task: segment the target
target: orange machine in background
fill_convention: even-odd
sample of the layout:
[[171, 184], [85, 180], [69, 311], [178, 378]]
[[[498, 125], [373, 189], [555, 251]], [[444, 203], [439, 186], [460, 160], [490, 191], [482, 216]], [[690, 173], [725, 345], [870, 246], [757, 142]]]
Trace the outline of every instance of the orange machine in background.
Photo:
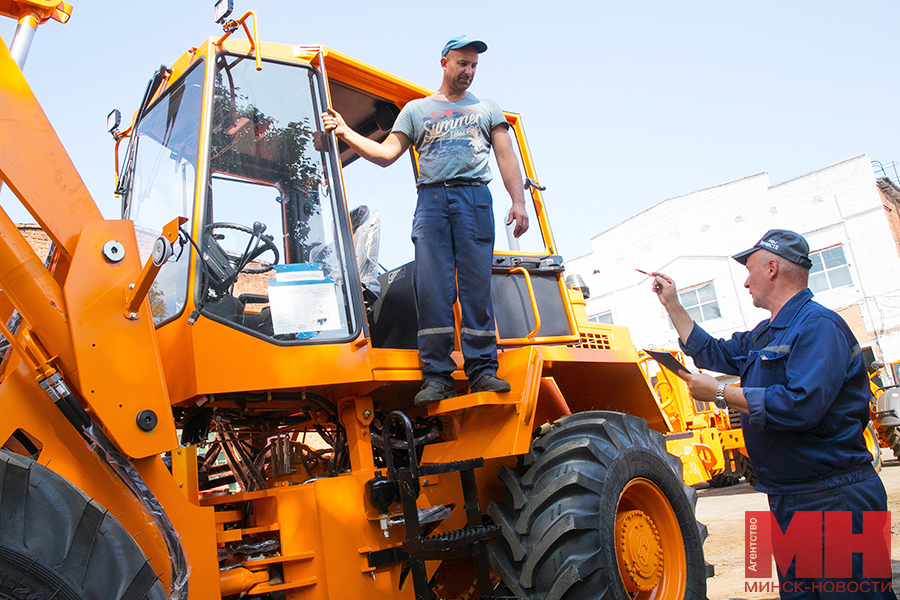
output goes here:
[[[233, 20], [223, 16], [224, 34], [209, 38], [154, 74], [131, 123], [120, 130], [120, 115], [111, 113], [123, 219], [103, 220], [9, 51], [0, 52], [0, 176], [54, 243], [46, 262], [36, 257], [4, 211], [0, 215], [0, 405], [0, 574], [32, 597], [75, 597], [96, 600], [153, 598], [344, 599], [597, 598], [705, 599], [704, 528], [694, 520], [695, 492], [682, 484], [682, 464], [666, 450], [665, 434], [690, 430], [659, 405], [625, 327], [585, 325], [578, 282], [566, 283], [520, 115], [506, 113], [527, 182], [535, 241], [528, 250], [496, 250], [492, 281], [501, 376], [512, 384], [511, 394], [465, 394], [465, 374], [457, 370], [459, 397], [418, 408], [411, 402], [421, 382], [411, 264], [377, 269], [375, 211], [356, 203], [343, 184], [359, 157], [322, 130], [319, 114], [332, 105], [354, 129], [377, 141], [386, 137], [402, 105], [430, 91], [326, 47], [270, 44], [259, 39], [254, 12]], [[41, 0], [0, 1], [0, 13], [15, 17], [51, 9]], [[71, 7], [56, 2], [51, 15], [69, 14]]]

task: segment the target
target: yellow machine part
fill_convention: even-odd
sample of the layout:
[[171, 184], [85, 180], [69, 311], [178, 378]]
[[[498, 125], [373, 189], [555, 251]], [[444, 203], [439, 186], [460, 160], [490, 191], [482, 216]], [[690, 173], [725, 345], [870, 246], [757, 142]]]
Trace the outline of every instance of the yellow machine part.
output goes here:
[[684, 466], [683, 477], [685, 485], [692, 485], [709, 480], [715, 474], [725, 470], [725, 460], [721, 433], [715, 427], [691, 431], [681, 434], [667, 436], [666, 445], [668, 452], [680, 458]]

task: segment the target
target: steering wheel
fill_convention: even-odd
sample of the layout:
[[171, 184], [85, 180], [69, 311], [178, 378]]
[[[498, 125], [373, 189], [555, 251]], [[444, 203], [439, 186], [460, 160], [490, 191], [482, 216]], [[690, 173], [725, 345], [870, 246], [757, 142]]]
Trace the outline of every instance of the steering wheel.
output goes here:
[[[259, 274], [272, 270], [279, 261], [280, 255], [277, 247], [274, 242], [273, 236], [264, 234], [266, 228], [265, 224], [256, 221], [252, 227], [230, 222], [218, 222], [207, 225], [205, 231], [211, 239], [216, 239], [212, 234], [216, 229], [231, 229], [246, 233], [252, 237], [246, 249], [241, 256], [234, 253], [222, 251], [228, 258], [235, 273]], [[262, 261], [262, 265], [256, 269], [248, 266], [258, 257], [267, 251], [271, 251], [274, 256], [274, 260], [268, 262]], [[255, 244], [254, 239], [259, 241]]]

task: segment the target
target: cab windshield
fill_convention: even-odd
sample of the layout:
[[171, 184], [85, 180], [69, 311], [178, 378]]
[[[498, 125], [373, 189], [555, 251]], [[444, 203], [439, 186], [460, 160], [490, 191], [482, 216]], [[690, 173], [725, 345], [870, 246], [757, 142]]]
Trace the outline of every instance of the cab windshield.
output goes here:
[[[142, 117], [131, 139], [122, 181], [126, 192], [122, 217], [133, 220], [142, 263], [146, 263], [151, 254], [153, 244], [165, 225], [178, 216], [190, 217], [196, 192], [198, 151], [204, 76], [204, 63], [200, 62], [174, 84]], [[162, 266], [149, 292], [148, 297], [155, 324], [159, 325], [178, 316], [186, 305], [190, 256], [190, 244], [183, 238], [176, 243], [174, 256]], [[189, 222], [183, 227], [189, 232], [191, 226]]]

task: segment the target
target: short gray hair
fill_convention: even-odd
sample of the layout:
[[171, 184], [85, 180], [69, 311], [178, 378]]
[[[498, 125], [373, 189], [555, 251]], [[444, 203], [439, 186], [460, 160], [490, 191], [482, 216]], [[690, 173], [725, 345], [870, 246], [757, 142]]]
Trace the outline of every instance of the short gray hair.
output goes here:
[[785, 278], [792, 283], [806, 288], [808, 284], [809, 270], [795, 263], [780, 256], [776, 255], [770, 253], [773, 259], [778, 263], [780, 271], [784, 274]]

